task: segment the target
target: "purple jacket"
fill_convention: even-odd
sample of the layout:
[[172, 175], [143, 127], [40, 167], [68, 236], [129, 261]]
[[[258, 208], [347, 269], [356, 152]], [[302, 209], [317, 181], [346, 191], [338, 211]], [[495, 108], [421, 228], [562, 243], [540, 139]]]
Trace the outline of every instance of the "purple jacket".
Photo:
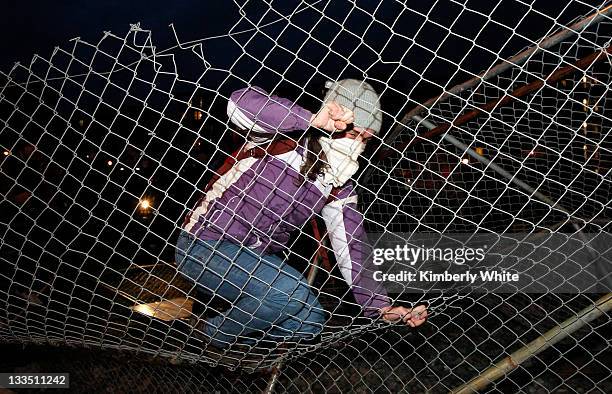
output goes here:
[[[372, 278], [369, 259], [370, 252], [363, 224], [364, 217], [357, 209], [357, 198], [351, 181], [342, 187], [335, 200], [325, 204], [333, 185], [323, 183], [321, 177], [312, 182], [299, 174], [304, 147], [298, 143], [297, 149], [280, 155], [268, 155], [261, 159], [249, 157], [239, 161], [216, 181], [188, 216], [184, 226], [185, 230], [204, 240], [214, 240], [221, 239], [242, 244], [259, 253], [274, 253], [284, 249], [292, 231], [299, 230], [315, 213], [324, 219], [332, 246], [342, 275], [351, 288], [356, 300], [368, 316], [376, 316], [378, 309], [390, 304], [383, 286]], [[312, 113], [286, 99], [270, 95], [260, 88], [254, 87], [239, 90], [233, 93], [228, 104], [228, 114], [231, 121], [244, 129], [256, 131], [257, 137], [250, 137], [249, 147], [267, 142], [279, 132], [290, 137], [292, 132], [307, 129]]]

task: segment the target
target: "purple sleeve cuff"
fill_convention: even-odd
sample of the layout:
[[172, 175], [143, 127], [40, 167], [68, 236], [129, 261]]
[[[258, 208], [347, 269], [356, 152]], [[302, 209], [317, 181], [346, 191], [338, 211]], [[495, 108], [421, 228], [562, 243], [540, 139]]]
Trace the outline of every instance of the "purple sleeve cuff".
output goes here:
[[[306, 130], [309, 126], [312, 113], [289, 100], [284, 98], [269, 94], [264, 90], [255, 86], [241, 89], [236, 91], [231, 94], [230, 100], [236, 107], [240, 114], [235, 114], [230, 113], [230, 119], [240, 126], [245, 127], [252, 126], [252, 124], [259, 126], [265, 132], [272, 134], [279, 132], [288, 132], [300, 130]], [[250, 122], [250, 124], [243, 124], [246, 122]], [[234, 120], [239, 119], [239, 122]]]
[[380, 316], [380, 310], [384, 307], [392, 306], [389, 299], [390, 298], [376, 295], [369, 299], [368, 305], [362, 305], [363, 311], [364, 316], [372, 318], [376, 318]]

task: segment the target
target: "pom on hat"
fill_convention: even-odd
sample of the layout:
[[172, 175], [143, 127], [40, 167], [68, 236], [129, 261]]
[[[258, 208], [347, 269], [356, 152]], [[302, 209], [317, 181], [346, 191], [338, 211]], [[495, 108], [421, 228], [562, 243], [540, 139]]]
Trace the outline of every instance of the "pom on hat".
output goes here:
[[327, 81], [325, 86], [328, 90], [323, 101], [325, 103], [332, 101], [345, 106], [353, 111], [354, 115], [354, 125], [360, 127], [373, 130], [375, 134], [379, 133], [382, 126], [382, 113], [380, 110], [379, 96], [370, 84], [364, 81], [353, 79], [346, 79], [335, 82]]

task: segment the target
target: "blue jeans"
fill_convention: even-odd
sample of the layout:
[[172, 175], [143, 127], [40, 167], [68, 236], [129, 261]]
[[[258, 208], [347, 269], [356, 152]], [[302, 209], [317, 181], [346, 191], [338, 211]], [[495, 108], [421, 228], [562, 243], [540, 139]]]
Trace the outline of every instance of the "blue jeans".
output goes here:
[[204, 333], [210, 338], [212, 345], [223, 348], [237, 342], [244, 342], [243, 335], [266, 337], [279, 341], [311, 339], [322, 331], [325, 320], [325, 313], [304, 277], [295, 269], [287, 264], [276, 255], [260, 255], [245, 247], [226, 241], [202, 241], [183, 231], [177, 240], [176, 261], [179, 271], [185, 276], [197, 283], [199, 290], [219, 296], [231, 303], [231, 307], [221, 315], [206, 319]]

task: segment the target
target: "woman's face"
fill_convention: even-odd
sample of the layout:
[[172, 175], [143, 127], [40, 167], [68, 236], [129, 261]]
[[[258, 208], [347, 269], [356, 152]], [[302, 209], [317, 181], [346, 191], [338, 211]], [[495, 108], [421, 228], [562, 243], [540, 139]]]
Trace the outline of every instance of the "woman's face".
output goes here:
[[365, 143], [372, 138], [374, 134], [373, 130], [361, 128], [362, 127], [353, 127], [353, 128], [340, 132], [334, 134], [332, 138], [346, 138], [359, 140]]

